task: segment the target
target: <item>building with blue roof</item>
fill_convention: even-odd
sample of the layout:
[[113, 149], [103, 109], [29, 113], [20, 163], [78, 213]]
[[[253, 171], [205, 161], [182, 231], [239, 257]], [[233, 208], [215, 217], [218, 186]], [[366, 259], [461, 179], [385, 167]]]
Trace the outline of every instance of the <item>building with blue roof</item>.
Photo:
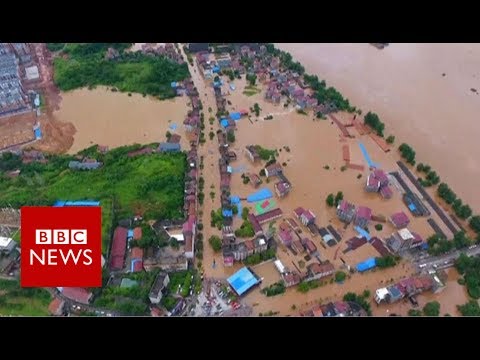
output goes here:
[[220, 123], [221, 123], [222, 127], [227, 128], [229, 123], [228, 124], [228, 120], [226, 119], [222, 119]]
[[238, 296], [245, 294], [249, 290], [256, 285], [260, 283], [260, 279], [247, 267], [243, 267], [238, 271], [227, 279], [227, 281], [232, 288]]
[[359, 233], [360, 237], [365, 237], [369, 242], [371, 239], [371, 235], [364, 229], [358, 226], [355, 226], [354, 229]]
[[215, 66], [212, 68], [212, 72], [215, 73], [216, 73], [220, 72], [220, 68], [219, 66]]
[[376, 259], [373, 257], [372, 257], [358, 264], [357, 263], [356, 270], [359, 272], [364, 272], [372, 269], [376, 267]]
[[233, 112], [229, 114], [230, 119], [235, 120], [239, 120], [241, 119], [241, 115], [240, 112]]
[[223, 217], [233, 217], [233, 212], [232, 210], [222, 209], [222, 213]]
[[40, 127], [34, 129], [34, 135], [36, 140], [41, 140], [42, 138], [42, 132], [40, 128]]
[[100, 201], [91, 201], [87, 200], [79, 201], [67, 201], [57, 200], [54, 204], [53, 206], [56, 207], [75, 206], [100, 206]]
[[133, 229], [128, 229], [127, 234], [127, 239], [129, 240], [133, 239], [134, 235], [134, 233]]

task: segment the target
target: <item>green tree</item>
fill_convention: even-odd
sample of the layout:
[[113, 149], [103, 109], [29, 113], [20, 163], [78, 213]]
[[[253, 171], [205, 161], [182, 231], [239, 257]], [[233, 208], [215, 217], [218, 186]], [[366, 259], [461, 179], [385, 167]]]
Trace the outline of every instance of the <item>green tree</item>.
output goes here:
[[424, 168], [424, 167], [423, 163], [418, 163], [416, 167], [416, 169], [418, 172], [422, 172]]
[[244, 221], [246, 221], [248, 218], [249, 213], [249, 209], [248, 207], [244, 207], [243, 209], [242, 207], [242, 212], [241, 216]]
[[342, 191], [338, 191], [335, 197], [335, 206], [339, 206], [337, 205], [343, 200], [344, 196]]
[[395, 140], [395, 136], [393, 135], [389, 135], [391, 136], [388, 136], [386, 140], [388, 144], [393, 144]]
[[466, 235], [464, 231], [458, 231], [454, 236], [453, 242], [456, 249], [460, 249], [468, 247], [471, 243], [471, 241]]
[[235, 140], [235, 135], [233, 131], [229, 131], [228, 133], [227, 131], [227, 141], [231, 143], [234, 143], [236, 139]]
[[477, 301], [472, 300], [467, 303], [462, 305], [457, 305], [457, 307], [462, 316], [480, 316], [480, 307]]
[[172, 135], [168, 130], [166, 133], [166, 137], [168, 141], [169, 141]]
[[383, 229], [383, 225], [379, 223], [375, 225], [375, 229], [378, 231], [381, 231]]
[[427, 316], [439, 316], [440, 312], [440, 303], [437, 301], [431, 301], [433, 302], [428, 302], [423, 308], [423, 313]]
[[257, 117], [259, 116], [261, 109], [258, 103], [255, 103], [253, 107], [255, 113]]
[[212, 130], [211, 132], [210, 130], [209, 135], [210, 140], [213, 140], [214, 136], [215, 138], [215, 134]]
[[410, 309], [408, 312], [408, 316], [422, 316], [422, 311], [414, 309]]
[[474, 215], [476, 216], [472, 216], [469, 221], [469, 224], [472, 230], [473, 230], [477, 233], [480, 233], [480, 215]]
[[337, 282], [341, 282], [345, 281], [346, 277], [346, 276], [345, 272], [341, 271], [337, 271], [335, 274], [335, 281]]
[[215, 251], [213, 252], [218, 252], [221, 250], [222, 246], [222, 242], [220, 238], [221, 237], [215, 236], [217, 235], [212, 235], [209, 239], [209, 243], [212, 248]]
[[333, 194], [332, 193], [328, 195], [326, 199], [326, 202], [329, 207], [333, 207], [335, 204], [335, 198]]

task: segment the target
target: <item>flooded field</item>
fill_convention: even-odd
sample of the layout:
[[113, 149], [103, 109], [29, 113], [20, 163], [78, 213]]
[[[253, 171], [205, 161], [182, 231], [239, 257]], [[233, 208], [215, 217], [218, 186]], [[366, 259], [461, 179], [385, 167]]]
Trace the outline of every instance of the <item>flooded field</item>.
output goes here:
[[476, 179], [480, 176], [480, 161], [477, 155], [479, 125], [477, 119], [480, 108], [480, 74], [478, 70], [480, 59], [480, 44], [391, 44], [381, 51], [368, 44], [319, 44], [283, 43], [275, 45], [291, 53], [294, 58], [302, 63], [308, 72], [315, 74], [336, 88], [365, 113], [370, 110], [376, 112], [386, 125], [386, 135], [395, 134], [398, 141], [410, 143], [416, 151], [418, 161], [429, 163], [463, 200], [469, 203], [473, 209], [480, 212], [480, 193], [476, 191], [477, 185]]
[[[184, 150], [188, 144], [184, 132], [183, 122], [188, 110], [187, 103], [188, 97], [178, 97], [172, 100], [160, 101], [137, 94], [131, 94], [112, 92], [101, 86], [93, 90], [83, 89], [61, 94], [63, 99], [60, 110], [54, 113], [55, 118], [63, 122], [73, 124], [76, 129], [73, 145], [69, 150], [71, 154], [94, 144], [98, 144], [113, 147], [137, 143], [145, 143], [166, 141], [165, 135], [167, 131], [179, 133], [182, 137], [181, 144]], [[177, 125], [176, 132], [169, 127], [173, 124]]]

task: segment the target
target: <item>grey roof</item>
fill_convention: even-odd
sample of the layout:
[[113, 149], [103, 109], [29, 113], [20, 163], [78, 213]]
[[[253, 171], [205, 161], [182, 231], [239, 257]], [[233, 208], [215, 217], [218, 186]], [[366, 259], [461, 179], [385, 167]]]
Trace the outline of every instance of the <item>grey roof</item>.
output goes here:
[[173, 143], [161, 142], [159, 146], [159, 151], [180, 151], [181, 149], [181, 147], [179, 143]]
[[70, 161], [69, 164], [69, 168], [72, 169], [77, 169], [88, 170], [95, 169], [99, 168], [102, 164], [103, 163], [97, 162], [87, 162], [83, 163], [78, 161]]

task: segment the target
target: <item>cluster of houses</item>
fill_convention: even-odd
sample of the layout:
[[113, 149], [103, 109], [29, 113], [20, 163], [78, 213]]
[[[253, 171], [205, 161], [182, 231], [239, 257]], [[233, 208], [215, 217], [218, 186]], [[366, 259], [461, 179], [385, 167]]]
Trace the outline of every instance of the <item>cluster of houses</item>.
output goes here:
[[360, 305], [355, 302], [347, 301], [336, 301], [321, 305], [316, 305], [312, 308], [306, 311], [300, 313], [300, 316], [307, 317], [349, 317], [366, 316], [368, 315], [364, 309]]
[[353, 204], [345, 200], [341, 200], [337, 207], [336, 212], [337, 216], [342, 222], [349, 223], [353, 221], [355, 225], [362, 229], [367, 227], [372, 218], [372, 211], [370, 208], [363, 206], [359, 206], [357, 207]]
[[243, 261], [249, 256], [263, 252], [274, 245], [273, 239], [267, 239], [267, 234], [264, 233], [262, 226], [283, 216], [283, 212], [279, 207], [259, 215], [249, 214], [248, 219], [252, 225], [255, 233], [254, 238], [246, 241], [239, 242], [235, 235], [231, 225], [224, 225], [222, 231], [222, 250], [224, 266], [233, 266], [235, 261]]
[[389, 184], [389, 179], [387, 175], [383, 170], [379, 169], [375, 169], [367, 178], [365, 189], [368, 192], [379, 192], [384, 199], [389, 199], [393, 196], [393, 192]]
[[409, 298], [430, 290], [433, 293], [438, 293], [445, 289], [445, 275], [438, 273], [433, 274], [427, 274], [406, 278], [390, 286], [377, 289], [375, 292], [374, 298], [377, 304], [386, 303], [393, 303], [405, 298]]

